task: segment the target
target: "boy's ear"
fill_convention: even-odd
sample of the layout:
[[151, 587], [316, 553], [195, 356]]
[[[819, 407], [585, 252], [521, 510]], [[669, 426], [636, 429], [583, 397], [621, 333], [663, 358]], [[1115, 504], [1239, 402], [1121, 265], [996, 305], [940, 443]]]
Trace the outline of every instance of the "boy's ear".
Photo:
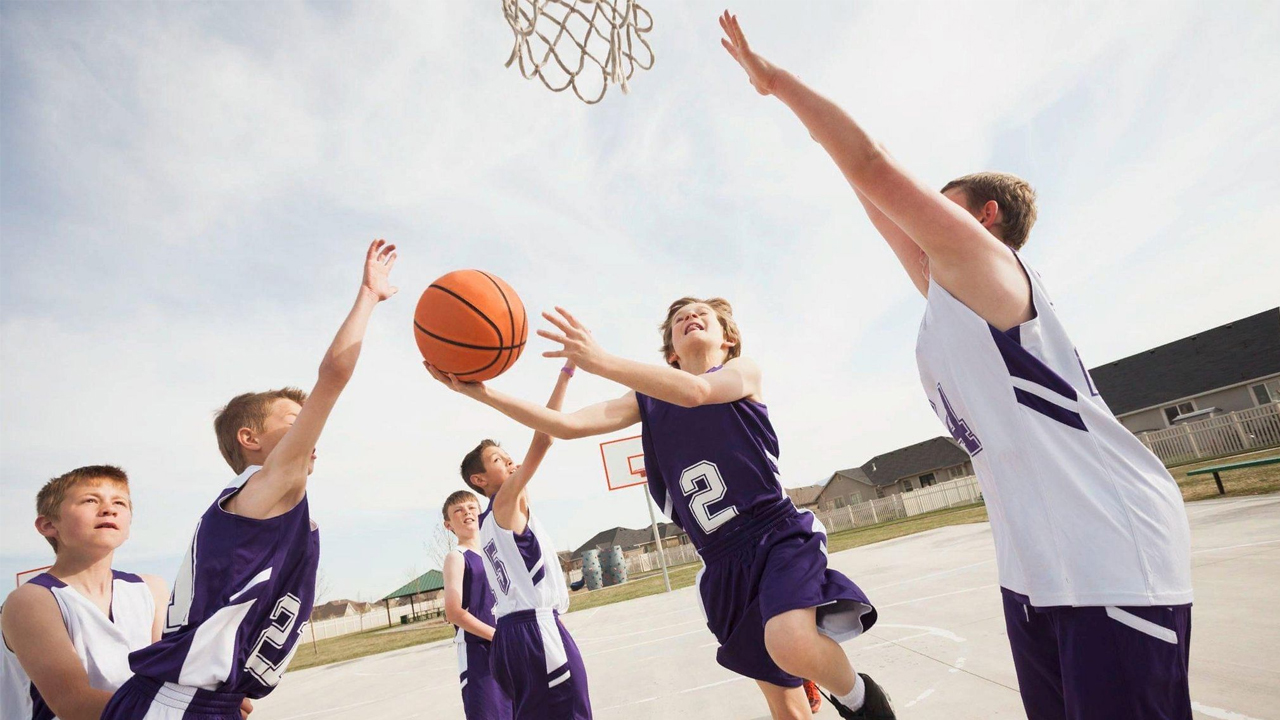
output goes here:
[[57, 539], [58, 532], [51, 519], [44, 516], [37, 516], [34, 523], [36, 529], [43, 537]]
[[247, 449], [256, 450], [261, 448], [260, 442], [251, 428], [243, 427], [237, 431], [237, 440], [241, 446]]
[[470, 482], [483, 489], [487, 489], [487, 478], [482, 474], [472, 474], [470, 477]]

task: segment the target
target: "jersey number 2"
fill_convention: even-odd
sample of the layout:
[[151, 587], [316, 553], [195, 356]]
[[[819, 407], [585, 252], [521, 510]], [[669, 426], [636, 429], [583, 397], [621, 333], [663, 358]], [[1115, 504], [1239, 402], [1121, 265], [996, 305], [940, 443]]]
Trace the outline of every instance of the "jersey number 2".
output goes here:
[[[246, 670], [267, 687], [273, 687], [277, 685], [299, 645], [295, 642], [281, 661], [273, 662], [266, 657], [264, 645], [269, 645], [278, 650], [283, 649], [288, 643], [293, 632], [293, 628], [300, 614], [301, 603], [298, 597], [287, 593], [276, 602], [271, 615], [272, 624], [261, 633], [245, 665]], [[304, 623], [298, 634], [306, 627]]]
[[726, 485], [716, 465], [709, 461], [702, 461], [683, 470], [680, 479], [680, 489], [685, 496], [692, 496], [689, 501], [692, 514], [704, 533], [711, 534], [738, 514], [737, 509], [731, 505], [711, 514], [708, 509], [710, 505], [723, 499], [726, 493]]

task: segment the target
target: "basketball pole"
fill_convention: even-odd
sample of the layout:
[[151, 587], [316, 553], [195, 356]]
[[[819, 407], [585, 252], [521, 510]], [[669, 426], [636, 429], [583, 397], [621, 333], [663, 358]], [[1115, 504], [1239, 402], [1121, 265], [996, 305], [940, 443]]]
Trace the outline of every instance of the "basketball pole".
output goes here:
[[[665, 551], [660, 535], [657, 524], [652, 497], [646, 485], [642, 485], [642, 490], [647, 502], [647, 506], [651, 522], [651, 529], [658, 551], [662, 568], [666, 592], [671, 592], [672, 590]], [[640, 476], [646, 477], [642, 470]]]

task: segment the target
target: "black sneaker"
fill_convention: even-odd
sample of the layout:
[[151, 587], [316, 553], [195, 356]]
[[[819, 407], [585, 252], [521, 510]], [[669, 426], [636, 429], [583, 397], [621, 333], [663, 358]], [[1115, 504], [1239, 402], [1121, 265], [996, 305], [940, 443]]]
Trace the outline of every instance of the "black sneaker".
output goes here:
[[841, 717], [847, 720], [896, 720], [896, 716], [892, 708], [889, 697], [877, 683], [868, 675], [859, 673], [865, 684], [865, 696], [863, 705], [857, 710], [850, 710], [832, 695], [826, 695]]

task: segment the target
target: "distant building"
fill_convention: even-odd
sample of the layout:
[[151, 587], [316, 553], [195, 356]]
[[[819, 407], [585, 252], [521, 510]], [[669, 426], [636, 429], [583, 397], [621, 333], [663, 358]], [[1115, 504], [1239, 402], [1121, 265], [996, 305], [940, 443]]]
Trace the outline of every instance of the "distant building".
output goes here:
[[973, 474], [973, 469], [968, 454], [950, 437], [940, 436], [929, 440], [873, 457], [861, 466], [838, 471], [831, 476], [813, 502], [819, 510], [831, 510], [895, 494], [912, 491]]
[[1094, 384], [1111, 410], [1126, 428], [1135, 433], [1165, 429], [1177, 424], [1238, 410], [1244, 410], [1280, 401], [1280, 308], [1274, 308], [1095, 368], [1090, 371]]
[[313, 622], [336, 618], [357, 616], [371, 611], [377, 607], [371, 603], [343, 599], [330, 601], [314, 607], [311, 616]]
[[[582, 565], [582, 553], [591, 549], [605, 550], [619, 545], [622, 549], [625, 557], [656, 551], [652, 528], [633, 529], [621, 527], [616, 527], [598, 533], [570, 553], [566, 569], [580, 569]], [[665, 547], [675, 547], [689, 542], [688, 535], [673, 523], [658, 523], [659, 534]]]
[[825, 487], [825, 483], [821, 483], [815, 485], [792, 488], [784, 488], [786, 493], [796, 507], [803, 510], [807, 509], [810, 510], [818, 509], [818, 497]]

